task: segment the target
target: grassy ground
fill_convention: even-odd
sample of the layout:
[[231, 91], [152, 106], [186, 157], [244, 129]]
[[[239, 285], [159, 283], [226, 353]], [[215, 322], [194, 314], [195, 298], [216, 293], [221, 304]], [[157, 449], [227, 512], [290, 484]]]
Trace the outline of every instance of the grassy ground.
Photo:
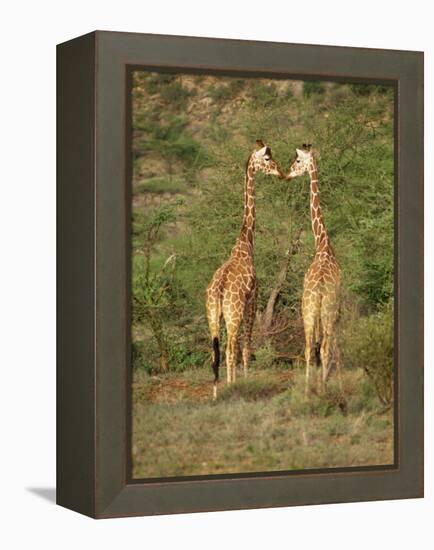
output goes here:
[[204, 369], [151, 377], [143, 371], [135, 371], [133, 383], [133, 477], [138, 478], [212, 474], [389, 464], [393, 462], [393, 410], [382, 410], [365, 375], [359, 370], [345, 371], [343, 378], [343, 391], [339, 390], [336, 379], [332, 378], [324, 395], [315, 392], [305, 401], [303, 393], [303, 368], [290, 369], [251, 370], [246, 380], [239, 375], [237, 383], [229, 387], [222, 381], [218, 400], [211, 401], [212, 386], [210, 373]]

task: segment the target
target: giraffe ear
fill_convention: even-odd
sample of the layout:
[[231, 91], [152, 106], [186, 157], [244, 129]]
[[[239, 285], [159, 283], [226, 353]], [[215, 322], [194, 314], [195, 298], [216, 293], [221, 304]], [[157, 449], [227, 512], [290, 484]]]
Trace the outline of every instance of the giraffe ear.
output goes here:
[[305, 153], [302, 149], [298, 149], [297, 147], [296, 152], [299, 157], [303, 157], [305, 154]]
[[263, 148], [264, 146], [265, 148], [265, 145], [261, 139], [257, 139], [256, 141], [256, 145], [258, 150]]

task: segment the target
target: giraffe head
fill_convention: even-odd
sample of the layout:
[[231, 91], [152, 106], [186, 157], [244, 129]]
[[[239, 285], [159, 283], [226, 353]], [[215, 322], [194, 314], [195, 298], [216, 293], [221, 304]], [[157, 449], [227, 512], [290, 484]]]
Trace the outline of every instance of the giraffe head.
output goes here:
[[303, 144], [303, 149], [296, 149], [296, 157], [291, 165], [288, 173], [285, 179], [289, 180], [302, 175], [307, 172], [308, 172], [312, 164], [313, 157], [313, 153], [310, 145]]
[[247, 163], [252, 165], [255, 172], [260, 171], [267, 175], [272, 175], [277, 176], [280, 178], [284, 178], [284, 175], [280, 169], [276, 161], [272, 157], [272, 153], [270, 147], [264, 144], [263, 141], [258, 139], [256, 142], [256, 147], [249, 158], [249, 163]]

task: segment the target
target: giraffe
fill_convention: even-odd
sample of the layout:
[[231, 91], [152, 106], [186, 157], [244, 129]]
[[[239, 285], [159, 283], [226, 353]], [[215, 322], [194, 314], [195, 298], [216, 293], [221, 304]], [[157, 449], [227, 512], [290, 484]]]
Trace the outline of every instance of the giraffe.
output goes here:
[[228, 384], [235, 382], [238, 345], [238, 332], [243, 321], [244, 337], [242, 352], [243, 373], [247, 374], [250, 359], [252, 330], [256, 312], [257, 284], [253, 256], [255, 224], [255, 204], [254, 179], [257, 172], [277, 176], [282, 179], [284, 175], [272, 157], [271, 149], [260, 140], [256, 140], [256, 147], [249, 157], [246, 164], [244, 196], [244, 212], [241, 230], [235, 245], [232, 249], [229, 260], [216, 270], [206, 290], [206, 311], [213, 349], [213, 361], [212, 366], [214, 374], [213, 393], [213, 398], [217, 399], [217, 386], [219, 378], [220, 351], [219, 346], [220, 320], [223, 315], [227, 331], [226, 359]]
[[307, 172], [310, 177], [310, 209], [312, 230], [315, 240], [315, 253], [314, 258], [304, 278], [302, 301], [302, 313], [305, 337], [305, 358], [306, 362], [305, 385], [305, 395], [309, 393], [309, 380], [312, 354], [314, 349], [317, 366], [322, 365], [321, 383], [323, 391], [329, 375], [332, 359], [335, 360], [340, 384], [341, 384], [340, 363], [340, 355], [336, 337], [336, 324], [339, 313], [339, 298], [341, 279], [341, 271], [327, 233], [320, 206], [317, 168], [311, 146], [303, 144], [303, 149], [296, 149], [296, 156], [285, 179], [290, 180]]

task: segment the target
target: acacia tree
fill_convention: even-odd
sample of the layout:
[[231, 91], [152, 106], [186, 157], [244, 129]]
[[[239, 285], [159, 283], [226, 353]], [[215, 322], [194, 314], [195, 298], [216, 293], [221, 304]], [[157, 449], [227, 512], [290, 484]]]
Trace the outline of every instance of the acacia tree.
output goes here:
[[140, 233], [144, 236], [143, 253], [140, 262], [136, 261], [133, 279], [133, 320], [138, 323], [145, 321], [150, 328], [157, 344], [159, 352], [160, 371], [167, 372], [169, 367], [168, 362], [169, 349], [165, 327], [165, 321], [171, 301], [169, 292], [173, 285], [175, 276], [176, 255], [172, 253], [159, 266], [152, 262], [153, 252], [165, 225], [176, 221], [175, 212], [176, 205], [164, 205], [154, 210], [151, 217], [141, 224]]

